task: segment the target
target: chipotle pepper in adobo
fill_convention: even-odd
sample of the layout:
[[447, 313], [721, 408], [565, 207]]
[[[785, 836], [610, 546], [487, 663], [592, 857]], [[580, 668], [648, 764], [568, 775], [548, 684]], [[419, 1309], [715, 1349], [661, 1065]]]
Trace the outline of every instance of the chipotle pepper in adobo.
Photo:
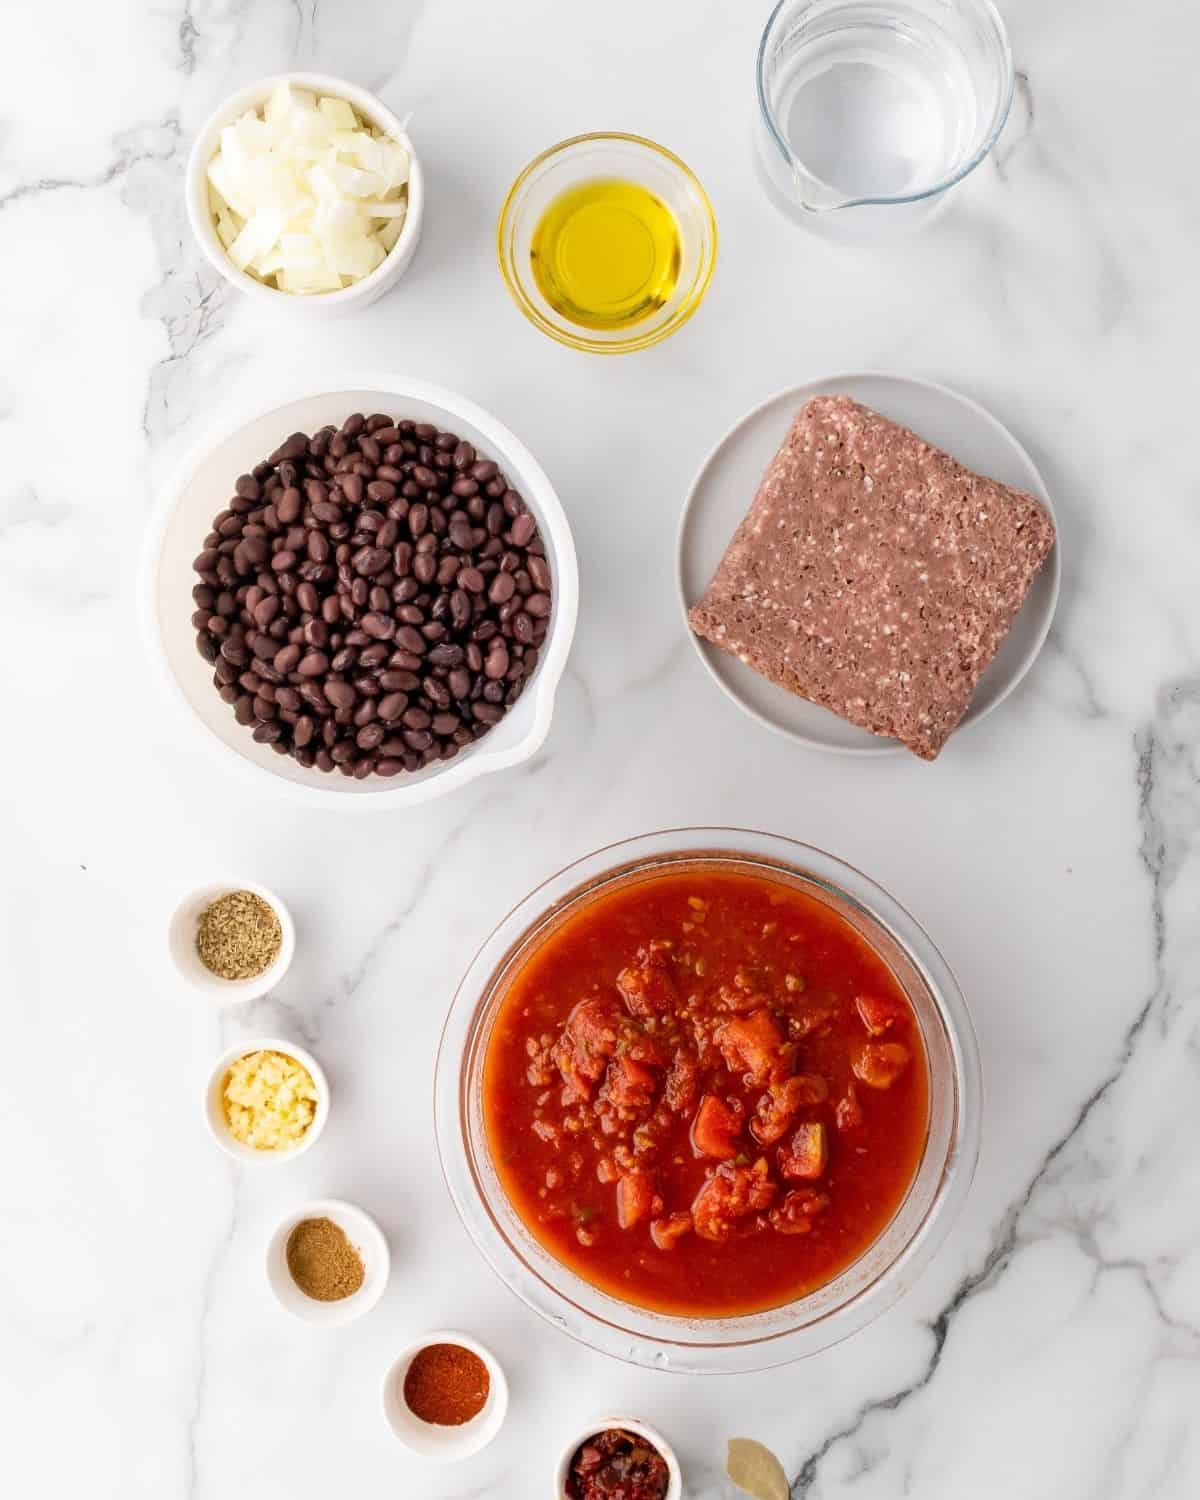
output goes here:
[[611, 1429], [596, 1434], [583, 1443], [576, 1452], [569, 1467], [566, 1487], [569, 1500], [664, 1500], [669, 1486], [669, 1472], [666, 1462], [656, 1448], [645, 1439], [624, 1429]]

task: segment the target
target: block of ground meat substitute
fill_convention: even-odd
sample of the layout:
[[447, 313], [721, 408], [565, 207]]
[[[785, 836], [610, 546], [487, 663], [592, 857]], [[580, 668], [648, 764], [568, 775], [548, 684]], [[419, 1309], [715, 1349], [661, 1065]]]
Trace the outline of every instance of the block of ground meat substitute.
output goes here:
[[688, 613], [693, 631], [772, 681], [877, 735], [893, 737], [921, 758], [934, 760], [969, 707], [978, 680], [1002, 642], [1055, 540], [1054, 523], [1034, 496], [974, 473], [911, 431], [842, 395], [811, 397], [797, 414], [701, 600]]

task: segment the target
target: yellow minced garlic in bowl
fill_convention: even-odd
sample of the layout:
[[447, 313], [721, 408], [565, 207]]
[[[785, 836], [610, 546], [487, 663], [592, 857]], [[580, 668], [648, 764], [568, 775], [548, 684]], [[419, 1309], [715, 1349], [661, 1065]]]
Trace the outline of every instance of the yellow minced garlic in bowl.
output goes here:
[[263, 1150], [288, 1150], [297, 1146], [313, 1122], [317, 1103], [317, 1091], [310, 1072], [294, 1058], [278, 1051], [256, 1051], [239, 1059], [228, 1069], [222, 1089], [222, 1104], [226, 1122], [235, 1140], [251, 1148]]

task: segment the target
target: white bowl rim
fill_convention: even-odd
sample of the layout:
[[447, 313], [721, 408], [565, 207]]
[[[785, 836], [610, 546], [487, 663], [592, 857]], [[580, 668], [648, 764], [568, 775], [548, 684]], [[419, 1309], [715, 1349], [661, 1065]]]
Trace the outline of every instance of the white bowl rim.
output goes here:
[[793, 397], [800, 401], [847, 383], [868, 380], [891, 382], [917, 387], [962, 405], [1000, 434], [1019, 453], [1038, 482], [1036, 497], [1050, 516], [1056, 535], [1043, 568], [1051, 580], [1050, 596], [1035, 638], [999, 694], [976, 712], [971, 705], [954, 732], [956, 737], [985, 719], [1012, 694], [1028, 674], [1046, 643], [1057, 611], [1062, 583], [1062, 532], [1049, 487], [1028, 450], [1005, 423], [981, 403], [949, 384], [895, 370], [863, 368], [835, 371], [778, 388], [746, 410], [714, 442], [696, 466], [684, 500], [676, 530], [674, 569], [676, 594], [682, 613], [685, 634], [710, 679], [735, 708], [773, 733], [811, 750], [851, 757], [905, 756], [908, 752], [900, 742], [882, 735], [875, 744], [835, 745], [769, 718], [727, 686], [714, 667], [705, 642], [694, 634], [687, 617], [692, 603], [686, 596], [684, 554], [691, 517], [701, 482], [720, 451], [760, 414], [784, 398]]
[[[578, 613], [578, 564], [571, 527], [551, 480], [526, 446], [500, 421], [468, 398], [423, 379], [383, 372], [337, 370], [314, 386], [311, 380], [284, 386], [269, 406], [241, 411], [236, 420], [228, 417], [190, 446], [162, 487], [145, 526], [138, 585], [138, 614], [143, 644], [159, 687], [192, 727], [200, 726], [202, 742], [218, 762], [234, 772], [249, 786], [262, 787], [265, 778], [280, 794], [310, 807], [362, 813], [423, 804], [492, 772], [507, 769], [530, 758], [541, 747], [549, 731], [557, 691], [573, 639]], [[165, 537], [175, 510], [195, 471], [212, 452], [230, 441], [244, 427], [287, 405], [359, 390], [374, 391], [390, 401], [422, 400], [470, 423], [495, 447], [512, 458], [517, 481], [551, 531], [555, 552], [555, 611], [529, 692], [534, 708], [532, 725], [522, 740], [504, 750], [489, 749], [487, 735], [425, 779], [406, 784], [405, 778], [369, 795], [346, 796], [335, 783], [316, 787], [272, 775], [224, 743], [199, 717], [175, 676], [162, 641], [157, 618], [157, 572]]]
[[[312, 1327], [341, 1327], [360, 1318], [377, 1305], [388, 1285], [391, 1267], [390, 1250], [386, 1237], [374, 1216], [356, 1204], [344, 1199], [327, 1197], [302, 1202], [281, 1218], [268, 1239], [265, 1252], [265, 1270], [268, 1284], [277, 1302], [292, 1317]], [[368, 1265], [367, 1272], [370, 1279], [360, 1290], [334, 1303], [322, 1302], [310, 1298], [294, 1283], [296, 1300], [283, 1294], [272, 1270], [272, 1261], [278, 1252], [283, 1256], [283, 1276], [291, 1277], [286, 1264], [286, 1241], [298, 1224], [308, 1219], [321, 1217], [332, 1219], [350, 1239], [359, 1238], [370, 1241], [369, 1255], [374, 1257], [374, 1268]]]
[[[411, 1453], [427, 1462], [438, 1464], [453, 1462], [473, 1456], [488, 1446], [500, 1432], [506, 1419], [509, 1401], [509, 1387], [503, 1367], [490, 1349], [475, 1337], [457, 1329], [439, 1328], [427, 1332], [409, 1342], [389, 1364], [383, 1383], [383, 1409], [390, 1429], [399, 1442]], [[399, 1375], [424, 1348], [443, 1343], [456, 1344], [476, 1354], [487, 1367], [489, 1378], [489, 1394], [484, 1406], [474, 1418], [458, 1427], [434, 1428], [443, 1440], [443, 1451], [429, 1452], [411, 1446], [392, 1417], [392, 1389]], [[412, 1414], [414, 1422], [427, 1426], [421, 1419]], [[402, 1390], [396, 1400], [403, 1402]]]
[[[225, 98], [206, 118], [194, 136], [185, 168], [184, 188], [188, 221], [197, 244], [211, 265], [232, 287], [278, 306], [282, 302], [321, 311], [347, 308], [351, 303], [369, 301], [406, 270], [420, 236], [424, 213], [424, 175], [421, 161], [403, 122], [377, 95], [352, 81], [333, 75], [304, 71], [276, 73], [253, 81]], [[408, 208], [398, 241], [372, 273], [339, 290], [300, 296], [278, 290], [241, 271], [227, 256], [200, 195], [215, 134], [251, 107], [257, 109], [277, 86], [284, 83], [345, 100], [405, 147], [409, 154]]]
[[[202, 1100], [203, 1117], [211, 1137], [232, 1158], [245, 1163], [268, 1166], [279, 1165], [299, 1157], [312, 1147], [325, 1128], [330, 1110], [330, 1089], [324, 1069], [311, 1052], [297, 1042], [286, 1038], [251, 1036], [232, 1044], [223, 1051], [209, 1071]], [[313, 1080], [318, 1097], [313, 1119], [308, 1129], [297, 1145], [283, 1151], [250, 1147], [236, 1140], [229, 1130], [221, 1112], [219, 1127], [212, 1101], [213, 1093], [234, 1061], [258, 1051], [276, 1051], [289, 1056], [306, 1068]]]
[[675, 1450], [659, 1430], [647, 1423], [630, 1416], [602, 1416], [580, 1428], [564, 1449], [556, 1470], [556, 1484], [554, 1500], [566, 1500], [566, 1481], [570, 1462], [576, 1451], [588, 1438], [613, 1429], [620, 1429], [634, 1433], [652, 1444], [664, 1459], [668, 1467], [669, 1481], [665, 1500], [681, 1500], [683, 1493], [682, 1471]]
[[[287, 903], [271, 888], [253, 880], [221, 877], [208, 879], [189, 888], [176, 901], [167, 922], [166, 948], [176, 974], [194, 992], [205, 995], [219, 1005], [232, 1006], [247, 1003], [268, 994], [285, 978], [294, 957], [296, 942], [295, 922]], [[181, 920], [185, 908], [199, 898], [211, 903], [222, 895], [247, 890], [265, 900], [275, 913], [281, 927], [281, 944], [279, 953], [273, 963], [259, 975], [240, 980], [226, 980], [205, 971], [185, 971], [174, 952], [172, 933], [176, 923]]]

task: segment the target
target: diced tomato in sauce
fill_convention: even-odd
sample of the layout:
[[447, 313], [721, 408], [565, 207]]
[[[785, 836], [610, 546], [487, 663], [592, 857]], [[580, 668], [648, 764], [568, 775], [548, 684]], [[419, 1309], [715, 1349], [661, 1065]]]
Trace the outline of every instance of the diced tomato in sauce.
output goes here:
[[742, 1118], [724, 1101], [713, 1095], [705, 1095], [701, 1100], [691, 1129], [691, 1143], [695, 1154], [721, 1160], [732, 1159], [738, 1155], [739, 1147], [738, 1140], [742, 1126]]
[[715, 1040], [731, 1072], [742, 1072], [753, 1085], [760, 1087], [783, 1075], [786, 1065], [783, 1055], [783, 1037], [769, 1013], [764, 1009], [726, 1022], [715, 1034]]
[[664, 1251], [672, 1249], [679, 1240], [693, 1230], [693, 1220], [690, 1212], [677, 1212], [666, 1216], [654, 1219], [650, 1226], [651, 1239], [657, 1248]]
[[655, 1182], [653, 1173], [642, 1168], [625, 1173], [618, 1179], [616, 1194], [618, 1224], [621, 1229], [628, 1229], [651, 1216], [655, 1199]]
[[816, 1074], [798, 1074], [771, 1084], [758, 1100], [755, 1117], [751, 1124], [751, 1133], [760, 1144], [772, 1144], [783, 1136], [796, 1113], [804, 1107], [821, 1103], [828, 1097], [829, 1089], [824, 1078]]
[[872, 995], [861, 995], [856, 998], [855, 1005], [863, 1024], [872, 1036], [882, 1035], [897, 1024], [906, 1024], [911, 1018], [911, 1012], [906, 1002], [890, 996]]
[[889, 1089], [906, 1070], [910, 1060], [910, 1053], [905, 1045], [898, 1043], [871, 1043], [861, 1047], [852, 1066], [856, 1078], [871, 1088], [879, 1090]]
[[673, 1010], [678, 1000], [676, 985], [664, 951], [652, 945], [648, 945], [639, 951], [636, 961], [617, 975], [617, 986], [631, 1015], [644, 1019]]
[[919, 1029], [896, 978], [862, 936], [829, 909], [784, 880], [708, 867], [618, 884], [585, 903], [536, 947], [507, 985], [487, 1047], [483, 1100], [489, 1151], [507, 1195], [535, 1238], [581, 1277], [624, 1301], [688, 1316], [732, 1316], [780, 1305], [821, 1286], [857, 1258], [882, 1231], [908, 1189], [924, 1148], [928, 1079]]
[[800, 1125], [792, 1136], [788, 1144], [778, 1151], [778, 1164], [781, 1177], [788, 1180], [810, 1180], [820, 1178], [825, 1170], [828, 1158], [828, 1145], [825, 1123], [817, 1121]]
[[581, 1098], [587, 1098], [604, 1074], [608, 1058], [615, 1054], [618, 1037], [616, 1026], [616, 1004], [610, 999], [598, 998], [581, 1002], [571, 1010], [560, 1038], [552, 1054], [568, 1090]]
[[770, 1207], [777, 1190], [777, 1184], [771, 1179], [766, 1158], [760, 1158], [751, 1166], [723, 1163], [715, 1170], [700, 1189], [692, 1205], [691, 1213], [696, 1234], [708, 1240], [723, 1240], [732, 1236], [743, 1220]]
[[654, 1096], [658, 1081], [651, 1067], [627, 1054], [616, 1057], [609, 1063], [603, 1087], [606, 1098], [622, 1110], [642, 1110], [646, 1108]]
[[816, 1218], [829, 1204], [829, 1198], [824, 1194], [808, 1189], [799, 1189], [788, 1192], [770, 1216], [772, 1227], [784, 1235], [809, 1235], [816, 1226]]

